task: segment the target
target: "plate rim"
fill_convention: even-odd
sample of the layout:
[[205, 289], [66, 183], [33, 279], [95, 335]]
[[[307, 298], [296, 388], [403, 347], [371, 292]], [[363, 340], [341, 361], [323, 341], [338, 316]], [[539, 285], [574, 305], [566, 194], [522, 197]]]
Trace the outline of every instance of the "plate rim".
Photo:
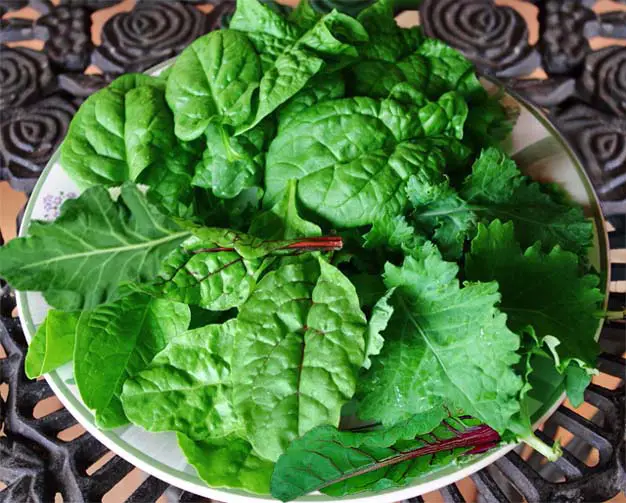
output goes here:
[[[170, 467], [146, 455], [117, 434], [115, 439], [108, 435], [116, 430], [104, 431], [97, 428], [91, 411], [72, 394], [58, 374], [54, 373], [43, 375], [57, 397], [73, 416], [88, 432], [114, 453], [148, 474], [191, 493], [220, 501], [230, 501], [241, 503], [276, 502], [273, 498], [234, 489], [210, 487], [197, 476], [192, 479], [190, 474]], [[594, 224], [596, 228], [600, 255], [600, 278], [605, 282], [599, 286], [604, 294], [604, 308], [607, 304], [610, 282], [608, 234], [599, 199], [578, 155], [568, 141], [540, 109], [513, 90], [509, 89], [496, 78], [481, 76], [501, 89], [528, 110], [549, 132], [551, 137], [557, 140], [569, 158], [583, 184], [592, 206]], [[440, 489], [477, 472], [504, 456], [520, 444], [506, 444], [472, 463], [461, 467], [448, 475], [438, 476], [436, 471], [420, 483], [401, 488], [393, 488], [373, 493], [349, 495], [337, 498], [306, 495], [297, 500], [321, 503], [329, 503], [337, 501], [349, 501], [353, 503], [391, 503]], [[60, 144], [41, 173], [27, 203], [17, 237], [26, 235], [37, 199], [54, 165], [60, 160]], [[25, 292], [15, 290], [20, 323], [29, 344], [35, 331]], [[533, 425], [533, 429], [547, 420], [566, 399], [563, 391]], [[143, 72], [152, 75], [172, 65], [176, 57], [167, 60]], [[597, 340], [604, 324], [600, 319], [596, 335]]]

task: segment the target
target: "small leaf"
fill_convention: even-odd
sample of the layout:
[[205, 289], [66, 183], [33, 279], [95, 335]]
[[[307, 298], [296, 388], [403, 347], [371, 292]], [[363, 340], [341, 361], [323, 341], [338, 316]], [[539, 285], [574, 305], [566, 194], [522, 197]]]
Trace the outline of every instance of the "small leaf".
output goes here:
[[25, 362], [25, 371], [28, 378], [34, 379], [53, 370], [70, 361], [73, 357], [76, 327], [80, 313], [70, 313], [54, 310], [49, 310], [43, 323], [39, 326], [35, 335], [29, 346]]
[[363, 365], [364, 369], [369, 369], [372, 365], [369, 357], [379, 355], [384, 345], [384, 339], [381, 334], [386, 328], [394, 310], [392, 305], [390, 305], [389, 300], [395, 290], [392, 288], [382, 297], [378, 301], [373, 307], [368, 324], [366, 335], [365, 359]]

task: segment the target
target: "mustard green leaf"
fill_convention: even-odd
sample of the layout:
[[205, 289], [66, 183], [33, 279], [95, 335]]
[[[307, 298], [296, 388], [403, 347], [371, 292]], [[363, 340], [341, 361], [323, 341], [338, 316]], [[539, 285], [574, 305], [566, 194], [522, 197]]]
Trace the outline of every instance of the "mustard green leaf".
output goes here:
[[374, 361], [371, 369], [359, 382], [360, 409], [359, 414], [363, 419], [380, 420], [386, 425], [435, 408], [452, 411], [461, 410], [483, 421], [498, 431], [505, 432], [513, 415], [519, 411], [518, 396], [523, 383], [512, 368], [518, 360], [519, 337], [506, 327], [506, 316], [495, 307], [500, 299], [496, 283], [466, 283], [462, 289], [457, 278], [458, 265], [443, 261], [433, 244], [426, 244], [422, 248], [420, 256], [407, 257], [401, 267], [386, 264], [384, 277], [387, 288], [397, 288], [392, 299], [394, 314], [384, 334], [385, 344], [381, 353]]

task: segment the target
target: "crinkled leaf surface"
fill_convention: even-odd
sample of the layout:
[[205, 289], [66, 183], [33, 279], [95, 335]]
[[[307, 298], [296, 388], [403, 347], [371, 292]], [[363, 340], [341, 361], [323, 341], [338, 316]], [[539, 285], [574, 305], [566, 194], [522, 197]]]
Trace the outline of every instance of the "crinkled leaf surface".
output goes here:
[[513, 223], [494, 220], [489, 226], [479, 225], [477, 236], [472, 240], [471, 253], [466, 256], [465, 276], [472, 281], [497, 281], [502, 298], [500, 309], [507, 314], [509, 327], [519, 333], [531, 327], [540, 340], [547, 336], [555, 337], [560, 343], [554, 348], [559, 358], [559, 368], [562, 372], [574, 359], [590, 370], [595, 368], [599, 347], [594, 338], [599, 326], [598, 312], [604, 297], [598, 288], [599, 278], [592, 274], [582, 274], [578, 258], [575, 254], [556, 247], [547, 253], [543, 252], [539, 243], [523, 251], [516, 238]]
[[379, 491], [408, 484], [411, 479], [450, 465], [463, 453], [467, 452], [467, 448], [449, 449], [408, 459], [411, 454], [438, 441], [453, 439], [461, 433], [471, 431], [476, 421], [469, 420], [447, 419], [444, 424], [439, 424], [440, 418], [435, 414], [425, 420], [415, 418], [389, 428], [384, 428], [365, 433], [356, 433], [338, 430], [331, 426], [319, 426], [293, 442], [277, 462], [271, 482], [272, 496], [287, 502], [318, 489], [326, 494], [336, 497], [363, 491]]
[[100, 306], [91, 311], [84, 311], [81, 315], [76, 328], [76, 342], [74, 350], [74, 376], [82, 398], [86, 405], [95, 411], [97, 424], [102, 428], [112, 428], [127, 422], [120, 400], [120, 396], [124, 382], [128, 377], [132, 377], [145, 368], [155, 355], [164, 348], [168, 340], [187, 329], [190, 319], [189, 309], [186, 305], [153, 298], [142, 294], [131, 294], [112, 303]]
[[135, 181], [144, 170], [159, 162], [162, 155], [175, 144], [172, 115], [165, 102], [163, 83], [157, 79], [144, 75], [128, 74], [119, 78], [110, 85], [89, 97], [81, 107], [72, 121], [67, 135], [61, 147], [61, 163], [64, 169], [76, 183], [84, 187], [99, 184], [110, 186], [118, 185], [128, 180]]
[[585, 218], [581, 207], [569, 204], [543, 190], [541, 184], [530, 181], [521, 174], [515, 163], [500, 150], [493, 148], [489, 148], [483, 152], [472, 168], [472, 175], [467, 178], [461, 190], [461, 195], [482, 220], [498, 218], [503, 221], [512, 220], [515, 225], [515, 234], [521, 245], [525, 247], [533, 245], [537, 241], [541, 241], [543, 250], [550, 250], [557, 245], [580, 256], [585, 256], [592, 239], [592, 223]]
[[371, 361], [370, 357], [379, 355], [384, 344], [384, 339], [381, 334], [387, 327], [389, 320], [393, 313], [393, 307], [389, 301], [395, 289], [390, 289], [384, 296], [380, 298], [373, 308], [369, 319], [365, 339], [366, 339], [365, 356], [363, 367], [367, 369], [371, 368]]
[[245, 35], [234, 30], [217, 30], [199, 38], [184, 50], [174, 63], [172, 72], [167, 82], [166, 91], [167, 102], [174, 114], [176, 136], [187, 141], [197, 138], [203, 134], [210, 123], [226, 124], [235, 127], [249, 119], [253, 113], [252, 104], [253, 91], [258, 87], [261, 76], [261, 64], [253, 46]]
[[265, 202], [272, 204], [289, 179], [298, 179], [298, 196], [304, 205], [339, 227], [352, 227], [370, 223], [384, 211], [397, 214], [406, 207], [407, 199], [404, 187], [410, 175], [419, 172], [426, 163], [426, 158], [434, 152], [431, 145], [412, 144], [409, 140], [456, 130], [458, 119], [461, 125], [467, 110], [455, 105], [456, 99], [453, 95], [445, 95], [437, 103], [429, 102], [418, 93], [410, 91], [396, 98], [413, 102], [411, 106], [395, 99], [377, 100], [366, 98], [352, 98], [322, 102], [303, 112], [282, 129], [270, 146], [267, 157], [265, 178], [266, 188]]
[[334, 69], [340, 67], [357, 58], [358, 54], [355, 44], [367, 41], [368, 35], [358, 21], [335, 10], [319, 19], [306, 33], [300, 34], [299, 28], [291, 24], [276, 13], [256, 0], [239, 0], [237, 9], [230, 26], [248, 34], [264, 62], [264, 73], [259, 85], [258, 104], [254, 119], [238, 129], [240, 133], [253, 127], [302, 89], [319, 72], [329, 65]]
[[145, 198], [133, 184], [127, 184], [122, 187], [121, 198], [115, 203], [103, 186], [97, 186], [87, 190], [77, 199], [65, 201], [60, 216], [53, 222], [32, 222], [29, 228], [29, 236], [13, 240], [0, 249], [0, 274], [17, 289], [43, 291], [48, 303], [56, 308], [69, 311], [92, 308], [115, 299], [121, 283], [149, 281], [156, 277], [163, 259], [192, 233], [181, 228], [146, 202]]
[[209, 189], [217, 196], [223, 198], [233, 198], [246, 189], [259, 186], [262, 180], [266, 147], [274, 133], [274, 127], [272, 121], [268, 120], [259, 124], [254, 128], [241, 135], [233, 136], [220, 124], [208, 124], [206, 132], [207, 145], [203, 155], [202, 162], [196, 166], [193, 181], [193, 185]]
[[178, 432], [177, 436], [178, 442], [189, 463], [196, 468], [198, 474], [209, 486], [214, 487], [238, 488], [258, 494], [269, 494], [270, 480], [274, 464], [259, 457], [253, 450], [249, 442], [241, 438], [233, 436], [221, 439], [193, 440]]
[[146, 368], [125, 383], [122, 396], [124, 410], [131, 421], [149, 431], [177, 431], [189, 437], [189, 441], [223, 437], [242, 428], [233, 411], [231, 396], [231, 365], [235, 320], [230, 320], [220, 325], [209, 325], [170, 337], [168, 344], [152, 361]]
[[364, 419], [382, 420], [386, 425], [435, 408], [452, 411], [461, 410], [480, 419], [500, 432], [506, 430], [511, 418], [519, 409], [518, 396], [522, 383], [511, 367], [520, 359], [516, 353], [520, 338], [506, 327], [506, 317], [495, 306], [500, 300], [496, 283], [466, 283], [462, 289], [457, 278], [458, 265], [443, 261], [433, 244], [425, 244], [419, 256], [407, 257], [401, 267], [386, 264], [384, 281], [388, 288], [396, 288], [393, 300], [394, 314], [384, 334], [385, 344], [381, 353], [374, 361], [371, 370], [359, 381], [361, 401], [359, 415]]
[[38, 328], [29, 346], [25, 362], [25, 371], [28, 378], [34, 379], [53, 370], [70, 361], [73, 357], [76, 327], [80, 313], [49, 310], [44, 321]]
[[359, 307], [358, 299], [353, 286], [337, 269], [323, 261], [304, 260], [299, 264], [289, 264], [267, 274], [259, 284], [239, 313], [234, 356], [234, 400], [236, 410], [245, 424], [247, 436], [254, 449], [264, 458], [275, 461], [292, 440], [319, 424], [338, 424], [342, 405], [352, 397], [355, 389], [357, 372], [364, 360], [366, 320]]

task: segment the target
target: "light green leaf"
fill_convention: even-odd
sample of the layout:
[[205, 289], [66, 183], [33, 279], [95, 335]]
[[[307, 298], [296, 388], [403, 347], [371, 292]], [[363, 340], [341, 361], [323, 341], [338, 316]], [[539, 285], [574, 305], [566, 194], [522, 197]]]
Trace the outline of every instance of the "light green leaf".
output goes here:
[[135, 181], [143, 171], [158, 163], [162, 155], [174, 146], [175, 140], [172, 130], [173, 118], [165, 102], [163, 84], [157, 79], [142, 75], [128, 74], [119, 78], [109, 86], [90, 96], [80, 108], [72, 121], [66, 138], [61, 147], [61, 164], [70, 177], [82, 187], [100, 184], [111, 186], [119, 185], [127, 180]]
[[187, 141], [197, 138], [203, 134], [211, 122], [236, 127], [248, 120], [253, 112], [252, 105], [253, 92], [258, 87], [261, 76], [261, 67], [259, 59], [253, 47], [244, 34], [233, 30], [217, 30], [197, 39], [178, 56], [167, 83], [166, 94], [167, 101], [174, 114], [176, 136]]
[[245, 424], [247, 436], [254, 449], [265, 459], [276, 460], [292, 440], [319, 424], [338, 424], [342, 405], [352, 398], [356, 384], [357, 372], [364, 360], [366, 320], [359, 307], [356, 291], [349, 281], [337, 269], [323, 261], [308, 260], [297, 264], [284, 265], [265, 276], [239, 313], [234, 356], [234, 400], [236, 411]]
[[43, 323], [39, 326], [35, 335], [29, 346], [25, 362], [25, 372], [28, 378], [34, 379], [53, 370], [70, 361], [73, 356], [76, 324], [78, 323], [79, 313], [68, 313], [50, 309]]
[[321, 236], [322, 232], [319, 226], [301, 218], [298, 212], [296, 198], [297, 182], [294, 180], [290, 180], [282, 198], [271, 208], [262, 213], [257, 215], [253, 220], [250, 227], [250, 234], [268, 239], [294, 239], [300, 237], [310, 237]]
[[458, 124], [456, 115], [449, 117], [448, 113], [458, 113], [453, 96], [444, 96], [436, 103], [429, 102], [411, 88], [396, 89], [395, 99], [377, 100], [366, 98], [353, 98], [321, 102], [301, 113], [282, 129], [271, 145], [267, 157], [265, 179], [266, 186], [265, 205], [273, 204], [289, 179], [298, 179], [298, 197], [306, 207], [324, 217], [337, 227], [354, 227], [371, 223], [384, 212], [395, 214], [402, 212], [408, 202], [404, 187], [409, 177], [423, 169], [431, 169], [430, 162], [446, 162], [441, 154], [437, 155], [437, 146], [430, 143], [411, 143], [416, 139], [456, 131]]
[[274, 464], [258, 456], [252, 449], [250, 444], [245, 440], [234, 436], [222, 439], [193, 440], [178, 432], [177, 437], [179, 445], [188, 461], [197, 470], [198, 474], [210, 487], [219, 488], [223, 487], [228, 488], [242, 489], [258, 494], [269, 494], [269, 484]]
[[171, 336], [167, 345], [144, 369], [125, 383], [121, 398], [125, 412], [131, 421], [149, 431], [177, 431], [194, 440], [222, 437], [242, 429], [232, 408], [231, 393], [231, 365], [235, 320], [230, 320], [220, 325], [210, 325]]
[[333, 11], [320, 19], [314, 26], [291, 45], [286, 45], [284, 50], [273, 62], [271, 67], [265, 69], [264, 74], [260, 82], [258, 100], [259, 105], [253, 120], [237, 129], [239, 134], [253, 127], [302, 89], [319, 72], [325, 68], [336, 70], [346, 65], [358, 57], [356, 45], [367, 40], [367, 34], [361, 25], [351, 17]]
[[381, 334], [386, 328], [394, 310], [393, 306], [389, 303], [389, 299], [393, 294], [396, 289], [392, 288], [382, 297], [378, 301], [373, 308], [368, 323], [366, 337], [365, 359], [363, 365], [365, 369], [371, 368], [371, 356], [379, 355], [384, 345], [384, 338]]
[[30, 224], [28, 237], [15, 239], [0, 249], [0, 275], [7, 279], [16, 289], [43, 291], [48, 303], [58, 309], [70, 311], [90, 309], [102, 303], [110, 302], [118, 297], [121, 283], [148, 281], [155, 277], [164, 258], [192, 233], [181, 228], [146, 202], [145, 198], [133, 184], [127, 184], [122, 187], [121, 198], [115, 203], [105, 188], [97, 186], [87, 190], [78, 199], [65, 201], [58, 219], [53, 222], [34, 221]]
[[101, 428], [112, 428], [126, 423], [127, 419], [122, 410], [120, 396], [124, 381], [140, 372], [167, 343], [169, 339], [186, 330], [190, 320], [189, 306], [157, 299], [140, 294], [132, 294], [113, 303], [100, 306], [91, 311], [84, 311], [81, 315], [76, 328], [76, 342], [74, 350], [74, 374], [78, 388], [85, 404], [96, 412], [96, 421]]
[[386, 425], [435, 408], [454, 412], [460, 410], [481, 420], [501, 433], [509, 427], [512, 416], [519, 411], [518, 396], [523, 382], [511, 368], [518, 360], [519, 337], [506, 327], [506, 317], [495, 306], [500, 300], [496, 283], [466, 283], [462, 289], [457, 278], [458, 267], [455, 263], [444, 262], [432, 244], [425, 244], [419, 256], [407, 257], [400, 268], [389, 264], [385, 266], [385, 283], [388, 288], [397, 288], [393, 297], [394, 315], [383, 335], [386, 341], [382, 352], [375, 360], [370, 371], [359, 381], [361, 402], [359, 414], [363, 419], [382, 420]]

